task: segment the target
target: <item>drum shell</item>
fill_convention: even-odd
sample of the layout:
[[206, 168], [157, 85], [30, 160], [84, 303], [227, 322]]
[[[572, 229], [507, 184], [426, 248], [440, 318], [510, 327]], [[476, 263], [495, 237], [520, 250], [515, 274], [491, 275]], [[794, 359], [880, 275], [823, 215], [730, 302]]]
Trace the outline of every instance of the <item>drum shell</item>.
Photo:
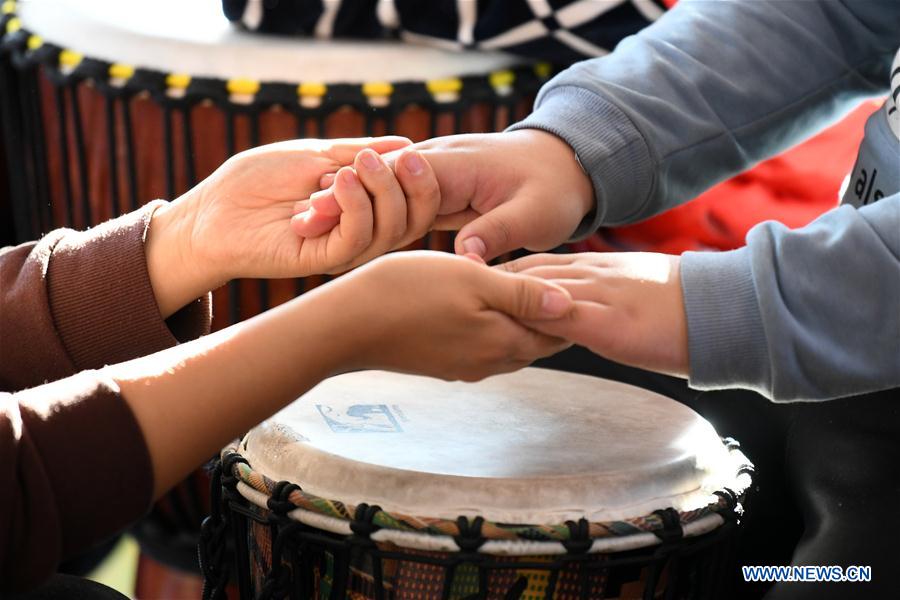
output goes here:
[[[489, 599], [547, 597], [559, 600], [586, 598], [630, 599], [647, 598], [719, 598], [724, 563], [733, 551], [735, 523], [731, 522], [701, 537], [660, 546], [611, 554], [577, 554], [508, 557], [487, 555], [476, 552], [456, 553], [404, 549], [388, 543], [367, 541], [364, 536], [342, 536], [320, 531], [247, 502], [237, 494], [228, 494], [229, 522], [237, 550], [238, 583], [241, 597], [265, 597], [270, 593], [292, 598], [348, 597], [357, 600], [368, 600], [377, 598], [431, 600], [447, 597], [444, 585], [449, 585], [451, 598], [484, 597]], [[380, 571], [383, 583], [380, 589], [374, 572]], [[479, 585], [487, 586], [482, 597]], [[277, 557], [277, 567], [273, 567], [273, 557]]]

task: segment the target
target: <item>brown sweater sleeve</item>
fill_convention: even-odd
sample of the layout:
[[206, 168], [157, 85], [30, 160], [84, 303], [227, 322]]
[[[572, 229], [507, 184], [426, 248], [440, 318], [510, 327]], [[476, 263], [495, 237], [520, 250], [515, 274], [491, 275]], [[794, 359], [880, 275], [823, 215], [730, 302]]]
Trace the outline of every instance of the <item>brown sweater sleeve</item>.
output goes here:
[[156, 203], [83, 233], [66, 230], [53, 231], [38, 242], [0, 251], [0, 390], [13, 393], [0, 393], [0, 593], [31, 587], [53, 572], [58, 562], [130, 523], [145, 511], [151, 499], [153, 484], [149, 455], [138, 424], [114, 383], [89, 370], [154, 352], [209, 331], [210, 298], [199, 299], [166, 321], [161, 320], [149, 280], [143, 246], [151, 214], [160, 204]]

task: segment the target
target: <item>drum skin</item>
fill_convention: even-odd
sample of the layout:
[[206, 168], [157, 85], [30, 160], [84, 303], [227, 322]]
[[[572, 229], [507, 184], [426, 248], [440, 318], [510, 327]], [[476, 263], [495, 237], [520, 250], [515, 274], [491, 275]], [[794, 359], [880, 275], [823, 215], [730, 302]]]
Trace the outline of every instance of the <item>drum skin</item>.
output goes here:
[[241, 453], [255, 469], [272, 479], [297, 482], [310, 494], [354, 505], [364, 502], [377, 505], [390, 512], [453, 520], [461, 515], [508, 523], [562, 523], [583, 518], [593, 522], [627, 519], [669, 507], [686, 512], [706, 505], [715, 490], [733, 486], [733, 464], [715, 429], [694, 411], [665, 397], [625, 384], [581, 375], [527, 367], [514, 373], [497, 375], [476, 383], [445, 382], [426, 377], [378, 371], [348, 373], [327, 379], [293, 403], [249, 432], [241, 442]]

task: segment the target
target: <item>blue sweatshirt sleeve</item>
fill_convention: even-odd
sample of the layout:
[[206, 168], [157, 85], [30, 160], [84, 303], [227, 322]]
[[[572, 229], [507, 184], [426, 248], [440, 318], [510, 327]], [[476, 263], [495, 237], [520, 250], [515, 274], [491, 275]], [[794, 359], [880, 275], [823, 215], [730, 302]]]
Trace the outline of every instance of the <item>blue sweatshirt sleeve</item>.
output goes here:
[[735, 387], [754, 389], [774, 400], [822, 400], [900, 386], [900, 193], [859, 209], [845, 205], [828, 212], [803, 229], [791, 230], [773, 221], [760, 224], [748, 233], [746, 247], [728, 252], [691, 252], [683, 254], [681, 270], [689, 332], [690, 386], [704, 390]]
[[539, 93], [534, 113], [511, 128], [538, 128], [554, 133], [571, 145], [593, 182], [597, 208], [575, 235], [589, 234], [600, 225], [620, 225], [644, 219], [690, 199], [707, 188], [800, 141], [826, 126], [864, 97], [886, 92], [891, 58], [900, 42], [900, 3], [896, 0], [783, 0], [773, 1], [683, 0], [656, 23], [622, 42], [611, 55], [578, 63], [551, 80]]

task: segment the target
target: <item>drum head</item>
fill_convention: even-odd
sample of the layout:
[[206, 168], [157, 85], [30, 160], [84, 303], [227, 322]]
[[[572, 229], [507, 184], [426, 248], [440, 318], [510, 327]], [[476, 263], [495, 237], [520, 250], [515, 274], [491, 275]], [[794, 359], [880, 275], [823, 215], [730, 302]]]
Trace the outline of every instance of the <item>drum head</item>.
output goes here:
[[530, 367], [513, 374], [495, 376], [478, 383], [444, 382], [430, 378], [375, 371], [358, 372], [330, 378], [248, 434], [239, 449], [255, 470], [273, 479], [297, 483], [308, 493], [350, 504], [376, 504], [387, 511], [444, 519], [479, 515], [494, 522], [544, 524], [574, 520], [607, 521], [638, 517], [669, 506], [684, 512], [709, 504], [713, 492], [732, 483], [735, 468], [713, 427], [690, 409], [674, 401], [636, 387], [591, 377]]
[[93, 58], [166, 72], [186, 73], [193, 76], [225, 79], [244, 78], [270, 82], [360, 83], [378, 81], [422, 81], [490, 72], [526, 62], [499, 51], [457, 52], [393, 41], [362, 42], [319, 40], [296, 37], [263, 36], [240, 31], [225, 19], [220, 0], [34, 0], [18, 3], [22, 26], [47, 41]]

